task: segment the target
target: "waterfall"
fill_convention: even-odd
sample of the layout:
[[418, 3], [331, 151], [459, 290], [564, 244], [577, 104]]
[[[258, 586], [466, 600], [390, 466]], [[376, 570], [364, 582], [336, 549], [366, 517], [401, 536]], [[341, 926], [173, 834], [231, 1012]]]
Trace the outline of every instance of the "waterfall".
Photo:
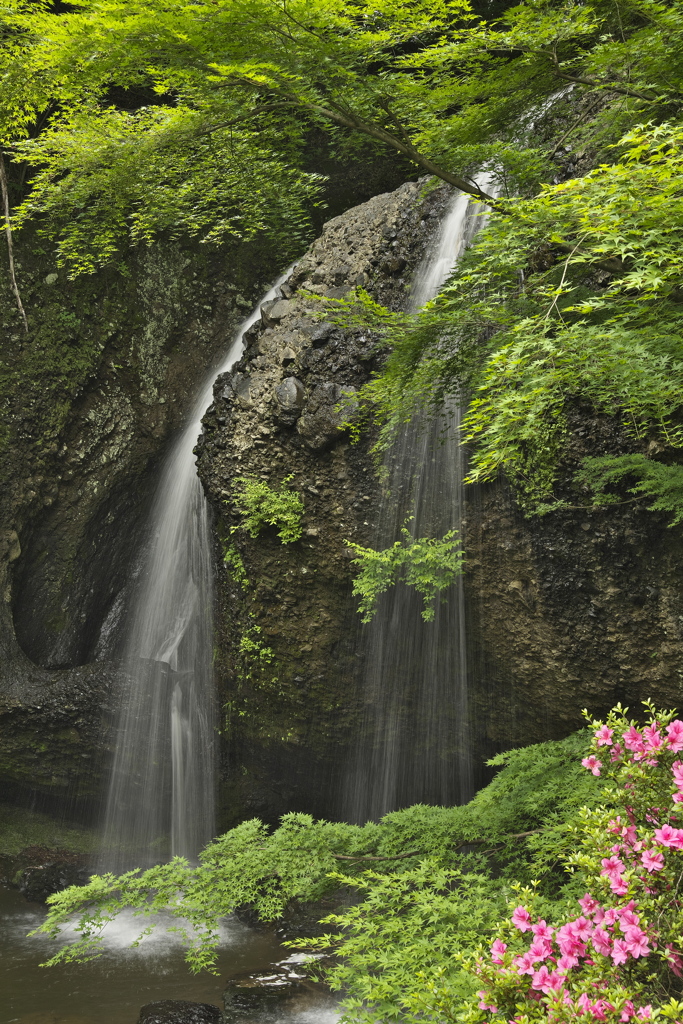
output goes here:
[[[427, 623], [421, 618], [422, 598], [413, 590], [399, 583], [380, 599], [376, 616], [364, 630], [365, 668], [363, 723], [345, 795], [345, 815], [349, 821], [376, 820], [389, 811], [415, 803], [449, 804], [466, 802], [473, 793], [463, 581], [459, 577], [436, 608], [434, 621]], [[400, 536], [401, 527], [408, 526], [412, 536], [440, 537], [451, 528], [460, 529], [463, 505], [464, 456], [459, 441], [460, 408], [455, 401], [449, 401], [440, 414], [405, 426], [385, 460], [386, 482], [373, 547], [386, 548]], [[410, 306], [415, 310], [437, 294], [460, 256], [482, 224], [482, 206], [458, 192], [441, 224], [435, 243], [414, 276]], [[488, 191], [489, 180], [481, 176], [477, 184]]]
[[[120, 871], [135, 866], [146, 866], [179, 855], [192, 859], [214, 835], [214, 752], [215, 720], [212, 666], [212, 566], [208, 508], [197, 473], [193, 450], [201, 428], [201, 419], [212, 398], [214, 373], [201, 390], [186, 426], [172, 448], [163, 467], [150, 517], [149, 541], [141, 555], [139, 581], [127, 620], [124, 644], [121, 699], [103, 830], [102, 869]], [[250, 317], [240, 326], [219, 372], [227, 371], [243, 352], [242, 336], [259, 317], [261, 304], [277, 295], [285, 274], [257, 305]]]

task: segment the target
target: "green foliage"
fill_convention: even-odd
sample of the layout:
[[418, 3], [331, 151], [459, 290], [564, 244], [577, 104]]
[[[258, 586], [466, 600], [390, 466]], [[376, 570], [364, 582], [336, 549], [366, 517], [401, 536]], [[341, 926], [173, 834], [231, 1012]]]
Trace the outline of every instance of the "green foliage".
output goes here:
[[618, 496], [605, 490], [609, 485], [630, 477], [637, 481], [633, 486], [627, 489], [629, 493], [646, 498], [655, 500], [647, 507], [652, 511], [664, 511], [672, 514], [671, 527], [683, 521], [683, 465], [666, 465], [654, 462], [641, 455], [629, 455], [618, 457], [591, 458], [584, 460], [583, 470], [577, 476], [577, 480], [597, 492], [596, 503], [610, 503], [620, 500]]
[[357, 1022], [424, 1020], [441, 1020], [440, 1014], [434, 1015], [424, 990], [437, 976], [453, 1001], [462, 1002], [474, 994], [475, 985], [471, 976], [460, 967], [459, 958], [465, 951], [477, 949], [482, 934], [489, 933], [505, 909], [504, 887], [488, 876], [444, 869], [427, 861], [401, 874], [382, 874], [367, 872], [361, 880], [339, 874], [338, 881], [355, 888], [360, 902], [343, 913], [332, 915], [325, 920], [339, 932], [313, 942], [305, 940], [293, 944], [308, 950], [321, 949], [334, 952], [339, 959], [325, 977], [332, 989], [344, 993], [345, 1020]]
[[269, 647], [265, 646], [260, 636], [262, 629], [257, 625], [252, 625], [242, 634], [239, 644], [239, 652], [247, 661], [255, 661], [259, 664], [270, 664], [274, 657], [274, 651]]
[[356, 555], [351, 564], [358, 567], [359, 571], [353, 582], [352, 594], [360, 598], [358, 610], [364, 623], [370, 622], [377, 608], [378, 598], [400, 579], [417, 590], [423, 597], [425, 606], [421, 614], [424, 621], [433, 621], [435, 614], [433, 603], [440, 591], [447, 589], [463, 571], [464, 556], [455, 530], [448, 531], [442, 539], [426, 538], [413, 539], [408, 529], [402, 528], [403, 537], [387, 549], [379, 550], [364, 547], [351, 541], [346, 541], [347, 545]]
[[[57, 265], [67, 267], [71, 276], [91, 272], [115, 259], [126, 244], [151, 243], [156, 235], [198, 237], [202, 242], [217, 243], [229, 238], [248, 240], [266, 229], [285, 262], [302, 251], [310, 237], [308, 218], [310, 203], [316, 203], [322, 179], [290, 167], [286, 155], [267, 147], [267, 134], [224, 129], [208, 130], [203, 113], [156, 106], [132, 113], [113, 110], [75, 112], [66, 122], [56, 121], [40, 136], [17, 146], [17, 154], [41, 168], [16, 218], [17, 227], [30, 218], [38, 220], [42, 234], [57, 235]], [[178, 151], [183, 150], [183, 161], [178, 160]]]
[[569, 82], [595, 99], [592, 117], [578, 110], [575, 123], [561, 129], [575, 144], [605, 147], [639, 120], [675, 116], [683, 100], [681, 0], [665, 4], [651, 0], [589, 0], [578, 7], [572, 0], [517, 5], [469, 3], [465, 0], [416, 0], [408, 5], [392, 0], [227, 0], [145, 0], [132, 6], [127, 0], [80, 0], [55, 13], [51, 4], [9, 0], [2, 8], [0, 138], [31, 166], [33, 189], [20, 209], [20, 220], [33, 216], [55, 240], [58, 259], [77, 275], [118, 257], [128, 244], [145, 244], [160, 232], [193, 234], [208, 242], [268, 230], [287, 251], [302, 247], [310, 204], [319, 201], [320, 179], [306, 168], [306, 137], [312, 128], [327, 133], [330, 149], [338, 156], [364, 149], [387, 150], [469, 191], [474, 170], [487, 166], [506, 194], [532, 195], [553, 172], [542, 124], [550, 118], [548, 99]]
[[[472, 875], [471, 895], [484, 902], [475, 912], [482, 920], [490, 915], [489, 894], [496, 908], [501, 894], [481, 875], [492, 870], [504, 893], [511, 868], [525, 881], [539, 870], [528, 838], [516, 833], [549, 829], [554, 842], [581, 803], [595, 804], [598, 787], [595, 779], [577, 771], [577, 754], [586, 749], [585, 733], [563, 741], [541, 744], [507, 753], [499, 775], [468, 806], [447, 808], [416, 806], [389, 814], [380, 822], [362, 826], [317, 821], [305, 814], [287, 814], [274, 832], [257, 820], [246, 822], [212, 842], [200, 856], [200, 866], [192, 867], [181, 857], [143, 872], [133, 871], [121, 876], [94, 876], [85, 887], [72, 887], [50, 897], [50, 912], [40, 931], [57, 936], [60, 925], [78, 915], [81, 938], [71, 946], [63, 946], [50, 963], [85, 959], [99, 952], [101, 926], [127, 906], [141, 918], [141, 933], [153, 924], [154, 915], [162, 909], [190, 921], [197, 931], [183, 935], [188, 944], [188, 961], [193, 969], [209, 968], [214, 961], [218, 921], [239, 905], [251, 904], [264, 921], [281, 916], [292, 900], [317, 900], [356, 880], [364, 901], [372, 898], [372, 917], [388, 942], [394, 910], [387, 904], [383, 923], [378, 913], [384, 897], [374, 898], [375, 886], [394, 888], [396, 898], [410, 907], [410, 889], [416, 890], [414, 925], [421, 927], [428, 909], [430, 871], [434, 871], [432, 918], [435, 927], [446, 889], [451, 889], [458, 872]], [[387, 983], [395, 994], [403, 990], [405, 972], [395, 960], [395, 973]], [[363, 957], [372, 953], [358, 931], [358, 984], [362, 985]], [[546, 891], [556, 896], [565, 882], [546, 871]], [[353, 919], [361, 922], [365, 909]]]
[[246, 589], [248, 585], [248, 578], [242, 557], [236, 546], [233, 544], [225, 547], [223, 560], [232, 581], [243, 589]]
[[239, 477], [235, 479], [236, 491], [232, 502], [243, 517], [241, 526], [252, 538], [256, 538], [265, 526], [277, 527], [277, 535], [283, 544], [292, 543], [300, 539], [302, 532], [301, 520], [304, 512], [304, 504], [298, 493], [286, 485], [294, 478], [289, 476], [284, 478], [279, 489], [271, 489], [265, 481], [247, 477]]
[[[399, 425], [425, 406], [439, 406], [447, 395], [470, 393], [471, 402], [462, 424], [464, 439], [473, 445], [469, 481], [491, 480], [502, 468], [515, 483], [520, 501], [528, 512], [538, 511], [552, 497], [559, 463], [567, 441], [566, 409], [573, 402], [589, 403], [597, 412], [619, 417], [628, 443], [636, 447], [651, 439], [662, 449], [679, 449], [683, 444], [680, 416], [683, 405], [683, 317], [680, 300], [683, 242], [683, 129], [670, 125], [636, 127], [621, 142], [622, 157], [614, 165], [602, 165], [582, 178], [544, 187], [537, 198], [504, 204], [505, 214], [494, 214], [439, 297], [412, 318], [372, 319], [392, 349], [386, 368], [362, 393], [384, 424], [381, 445], [389, 442]], [[661, 469], [638, 470], [640, 491], [656, 497], [656, 508], [681, 509], [673, 475]]]

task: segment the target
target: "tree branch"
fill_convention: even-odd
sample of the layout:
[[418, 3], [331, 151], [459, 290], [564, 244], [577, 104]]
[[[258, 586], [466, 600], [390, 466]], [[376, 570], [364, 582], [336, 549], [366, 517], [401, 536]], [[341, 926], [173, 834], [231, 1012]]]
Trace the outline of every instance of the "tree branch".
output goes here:
[[26, 334], [30, 333], [29, 328], [16, 278], [14, 261], [12, 229], [11, 228], [9, 198], [4, 154], [0, 153], [0, 188], [2, 196], [8, 252], [9, 273], [11, 284], [16, 300], [17, 306], [23, 321]]
[[331, 854], [335, 859], [357, 861], [374, 861], [397, 860], [403, 859], [424, 853], [424, 851], [418, 850], [413, 850], [402, 854], [381, 856], [365, 855], [351, 855]]
[[[335, 102], [328, 99], [327, 106], [283, 90], [284, 99], [267, 103], [244, 116], [245, 121], [256, 114], [283, 107], [293, 107], [308, 111], [349, 129], [356, 130], [392, 148], [429, 173], [452, 185], [461, 191], [481, 200], [494, 209], [504, 212], [497, 204], [497, 200], [473, 183], [444, 169], [419, 152], [407, 138], [401, 139], [385, 129], [364, 120]], [[278, 88], [273, 85], [265, 87], [247, 78], [235, 78], [234, 80], [253, 89], [262, 95], [264, 91], [272, 93]], [[223, 123], [208, 131], [238, 123], [238, 121]], [[403, 135], [405, 131], [401, 125], [399, 129]], [[396, 117], [389, 112], [390, 117]]]
[[[355, 861], [374, 861], [397, 860], [404, 859], [418, 855], [427, 855], [427, 851], [417, 849], [399, 854], [379, 856], [373, 855], [353, 855], [331, 854], [335, 859]], [[464, 840], [452, 849], [456, 852], [468, 846], [482, 845], [489, 841], [488, 838]], [[541, 831], [540, 829], [537, 829], [510, 835], [507, 840], [525, 838]]]

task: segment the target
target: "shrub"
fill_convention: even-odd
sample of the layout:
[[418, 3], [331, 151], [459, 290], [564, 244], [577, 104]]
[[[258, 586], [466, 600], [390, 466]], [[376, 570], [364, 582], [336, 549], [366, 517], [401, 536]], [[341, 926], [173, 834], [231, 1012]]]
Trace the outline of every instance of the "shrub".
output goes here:
[[243, 518], [241, 525], [252, 538], [256, 538], [265, 526], [277, 527], [277, 535], [283, 544], [291, 543], [299, 540], [302, 534], [301, 520], [304, 510], [304, 505], [298, 493], [286, 485], [294, 478], [290, 475], [283, 480], [279, 489], [274, 490], [264, 481], [246, 477], [239, 477], [235, 479], [236, 491], [233, 502]]

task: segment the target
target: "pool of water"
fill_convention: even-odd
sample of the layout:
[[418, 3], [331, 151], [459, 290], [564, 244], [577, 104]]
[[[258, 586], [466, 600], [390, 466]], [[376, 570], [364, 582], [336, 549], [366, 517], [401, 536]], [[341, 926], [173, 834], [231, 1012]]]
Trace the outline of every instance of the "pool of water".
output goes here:
[[[105, 953], [93, 962], [45, 968], [39, 966], [56, 951], [58, 941], [42, 936], [26, 937], [46, 916], [43, 906], [29, 903], [16, 891], [0, 885], [0, 1024], [136, 1024], [140, 1008], [145, 1004], [160, 999], [182, 999], [222, 1005], [222, 993], [227, 977], [241, 972], [262, 970], [290, 955], [270, 934], [253, 930], [229, 919], [222, 928], [217, 975], [192, 975], [185, 964], [180, 940], [162, 926], [133, 950], [128, 945], [141, 932], [140, 921], [124, 914], [105, 929]], [[333, 1000], [312, 994], [276, 1016], [287, 1024], [335, 1024], [339, 1015]], [[274, 1021], [270, 1013], [264, 1021]]]

